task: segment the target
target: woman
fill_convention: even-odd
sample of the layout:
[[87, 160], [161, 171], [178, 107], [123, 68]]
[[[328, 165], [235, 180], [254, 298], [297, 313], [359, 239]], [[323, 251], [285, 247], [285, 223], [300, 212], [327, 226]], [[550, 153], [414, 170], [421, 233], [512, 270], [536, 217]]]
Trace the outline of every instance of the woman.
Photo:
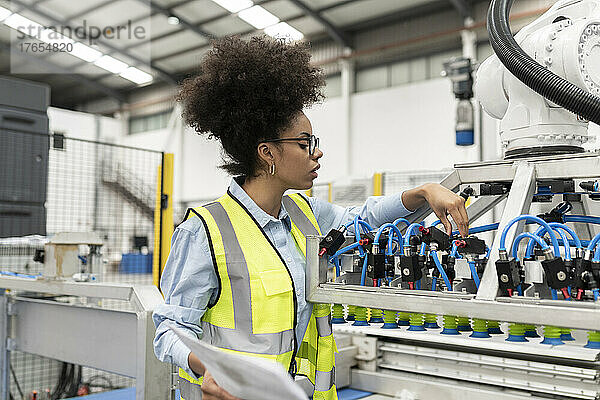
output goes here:
[[176, 327], [223, 349], [271, 359], [280, 363], [293, 374], [307, 374], [315, 386], [314, 398], [337, 399], [333, 382], [333, 355], [335, 350], [330, 325], [320, 323], [329, 319], [328, 306], [307, 304], [304, 293], [305, 255], [304, 235], [311, 232], [326, 233], [359, 215], [373, 227], [406, 215], [427, 202], [449, 231], [451, 227], [446, 215], [451, 215], [463, 234], [467, 234], [467, 217], [463, 199], [440, 185], [430, 183], [396, 195], [369, 198], [361, 207], [344, 208], [301, 195], [283, 196], [288, 189], [306, 190], [312, 187], [323, 154], [303, 109], [323, 99], [320, 89], [324, 84], [321, 72], [309, 64], [310, 55], [304, 44], [289, 44], [265, 37], [254, 37], [247, 42], [234, 37], [217, 41], [202, 61], [199, 75], [184, 82], [178, 98], [183, 104], [185, 121], [198, 132], [221, 141], [224, 157], [224, 169], [234, 177], [226, 194], [218, 201], [191, 211], [173, 235], [171, 251], [160, 283], [166, 302], [155, 310], [154, 319], [157, 329], [154, 343], [157, 357], [180, 367], [182, 397], [187, 400], [200, 397], [200, 390], [204, 399], [234, 399], [231, 395], [218, 386], [200, 360], [187, 349], [169, 328]]

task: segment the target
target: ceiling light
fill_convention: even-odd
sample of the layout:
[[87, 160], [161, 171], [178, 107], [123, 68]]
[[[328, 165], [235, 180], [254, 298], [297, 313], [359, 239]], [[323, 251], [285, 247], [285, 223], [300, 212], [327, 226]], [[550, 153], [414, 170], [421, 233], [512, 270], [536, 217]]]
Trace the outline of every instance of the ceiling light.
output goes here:
[[28, 35], [32, 37], [37, 38], [41, 33], [45, 29], [41, 25], [18, 14], [14, 13], [8, 17], [4, 20], [4, 24], [12, 28]]
[[178, 25], [180, 22], [179, 18], [175, 16], [169, 16], [167, 19], [167, 23], [171, 25]]
[[87, 62], [92, 62], [98, 59], [102, 56], [101, 52], [76, 41], [73, 45], [73, 49], [68, 53], [83, 60]]
[[145, 72], [134, 67], [130, 67], [123, 71], [120, 76], [133, 82], [137, 84], [142, 84], [150, 82], [153, 80], [153, 76]]
[[1, 7], [0, 8], [0, 21], [2, 21], [12, 14], [12, 11], [9, 10], [5, 8]]
[[279, 22], [279, 18], [269, 12], [262, 7], [257, 5], [239, 12], [238, 15], [240, 18], [252, 25], [257, 29], [263, 29], [269, 26], [277, 24]]
[[128, 68], [127, 64], [112, 57], [107, 55], [104, 55], [94, 62], [95, 65], [108, 71], [112, 73], [118, 74], [122, 72]]
[[254, 4], [252, 0], [212, 0], [216, 3], [227, 10], [232, 13], [237, 13], [242, 10], [252, 7]]
[[297, 30], [285, 22], [281, 22], [275, 25], [271, 26], [264, 29], [265, 33], [270, 36], [276, 38], [284, 39], [288, 39], [291, 41], [297, 41], [303, 39], [304, 36], [303, 33]]

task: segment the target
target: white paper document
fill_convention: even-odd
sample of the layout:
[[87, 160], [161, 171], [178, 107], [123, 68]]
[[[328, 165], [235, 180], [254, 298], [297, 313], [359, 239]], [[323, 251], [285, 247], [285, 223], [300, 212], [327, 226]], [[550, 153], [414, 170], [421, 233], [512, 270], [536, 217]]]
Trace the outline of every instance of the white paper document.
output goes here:
[[296, 384], [290, 376], [280, 364], [268, 360], [222, 351], [215, 347], [204, 343], [197, 339], [191, 338], [182, 331], [176, 328], [171, 328], [182, 341], [201, 361], [214, 378], [218, 385], [234, 396], [244, 400], [308, 400], [307, 396], [300, 386]]

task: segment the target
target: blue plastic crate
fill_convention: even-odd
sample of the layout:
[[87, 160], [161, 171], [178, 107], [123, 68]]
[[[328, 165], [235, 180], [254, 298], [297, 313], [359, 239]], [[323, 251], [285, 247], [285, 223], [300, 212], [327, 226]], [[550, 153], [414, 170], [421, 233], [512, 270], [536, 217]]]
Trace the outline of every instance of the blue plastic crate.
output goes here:
[[120, 273], [143, 274], [152, 273], [153, 255], [152, 253], [145, 254], [133, 253], [124, 253], [122, 257], [120, 265]]

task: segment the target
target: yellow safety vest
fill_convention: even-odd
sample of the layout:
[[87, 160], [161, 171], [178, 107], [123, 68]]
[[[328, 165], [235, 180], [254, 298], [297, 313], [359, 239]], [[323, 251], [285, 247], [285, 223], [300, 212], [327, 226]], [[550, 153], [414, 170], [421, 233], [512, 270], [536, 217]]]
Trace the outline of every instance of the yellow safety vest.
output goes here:
[[[199, 322], [203, 330], [202, 340], [223, 350], [268, 359], [281, 363], [291, 374], [306, 375], [314, 386], [313, 399], [333, 400], [338, 399], [335, 384], [335, 358], [336, 348], [331, 326], [330, 304], [314, 304], [307, 330], [300, 346], [296, 342], [295, 329], [297, 321], [297, 308], [294, 284], [288, 268], [280, 254], [248, 210], [229, 192], [215, 202], [187, 211], [186, 219], [194, 215], [200, 218], [206, 231], [216, 273], [220, 283], [217, 301], [211, 304]], [[321, 235], [317, 221], [306, 198], [298, 193], [283, 197], [283, 203], [292, 221], [291, 232], [297, 245], [306, 257], [306, 235]], [[202, 377], [196, 379], [179, 368], [179, 385], [182, 400], [200, 400]]]

